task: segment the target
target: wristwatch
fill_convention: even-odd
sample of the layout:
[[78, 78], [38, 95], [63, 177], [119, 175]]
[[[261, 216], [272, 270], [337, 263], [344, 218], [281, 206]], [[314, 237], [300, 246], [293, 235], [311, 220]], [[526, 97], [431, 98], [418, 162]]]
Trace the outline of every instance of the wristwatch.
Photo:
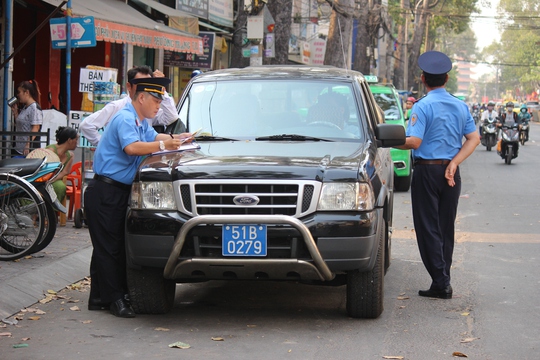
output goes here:
[[164, 141], [159, 141], [159, 147], [160, 151], [164, 151], [166, 149], [165, 146]]

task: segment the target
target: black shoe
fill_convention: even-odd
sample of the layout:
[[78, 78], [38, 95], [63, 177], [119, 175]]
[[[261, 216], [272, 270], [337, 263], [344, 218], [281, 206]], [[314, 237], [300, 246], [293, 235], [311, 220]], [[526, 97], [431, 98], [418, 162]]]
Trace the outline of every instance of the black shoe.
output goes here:
[[122, 298], [121, 298], [110, 304], [110, 313], [118, 317], [127, 318], [131, 318], [135, 317], [135, 313], [131, 306], [129, 302]]
[[102, 299], [96, 298], [94, 299], [89, 299], [88, 304], [88, 310], [92, 311], [95, 310], [108, 310], [110, 307], [110, 303], [105, 303], [100, 300]]
[[444, 289], [438, 290], [433, 289], [425, 290], [420, 290], [418, 294], [423, 297], [437, 298], [444, 299], [450, 299], [452, 298], [453, 290], [451, 286], [449, 286]]

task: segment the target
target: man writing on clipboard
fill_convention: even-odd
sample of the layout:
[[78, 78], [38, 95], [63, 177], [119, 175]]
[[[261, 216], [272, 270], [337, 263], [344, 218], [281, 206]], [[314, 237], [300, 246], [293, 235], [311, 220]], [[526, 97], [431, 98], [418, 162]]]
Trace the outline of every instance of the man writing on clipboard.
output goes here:
[[109, 309], [112, 314], [118, 317], [130, 318], [136, 316], [126, 295], [128, 291], [126, 281], [125, 244], [124, 239], [126, 211], [134, 177], [143, 156], [160, 151], [179, 149], [182, 143], [190, 142], [193, 134], [158, 134], [145, 119], [150, 119], [156, 116], [165, 93], [164, 87], [170, 83], [170, 79], [162, 77], [158, 78], [147, 77], [131, 80], [131, 85], [134, 89], [131, 103], [126, 104], [123, 109], [117, 112], [105, 129], [95, 152], [93, 166], [95, 177], [89, 183], [84, 194], [85, 218], [89, 228], [93, 249], [90, 267], [91, 287], [88, 306], [89, 310]]

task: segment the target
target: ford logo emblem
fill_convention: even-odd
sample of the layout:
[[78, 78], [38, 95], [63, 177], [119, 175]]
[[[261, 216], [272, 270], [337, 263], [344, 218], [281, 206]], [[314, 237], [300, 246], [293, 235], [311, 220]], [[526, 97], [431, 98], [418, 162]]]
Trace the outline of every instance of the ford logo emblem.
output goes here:
[[244, 206], [253, 206], [257, 205], [260, 201], [260, 200], [257, 196], [251, 195], [238, 195], [233, 198], [233, 201], [235, 205]]

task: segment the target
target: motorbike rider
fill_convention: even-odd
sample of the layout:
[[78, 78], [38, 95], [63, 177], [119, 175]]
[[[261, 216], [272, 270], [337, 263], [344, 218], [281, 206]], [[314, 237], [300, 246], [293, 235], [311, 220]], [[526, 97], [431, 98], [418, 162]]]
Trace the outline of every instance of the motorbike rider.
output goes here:
[[[518, 117], [520, 121], [521, 124], [528, 124], [531, 118], [531, 114], [528, 111], [526, 104], [522, 104], [520, 108], [520, 113], [519, 111]], [[523, 130], [525, 133], [525, 141], [529, 141], [529, 128], [525, 129], [527, 130]]]
[[494, 110], [495, 106], [495, 104], [493, 101], [489, 101], [487, 105], [487, 110], [482, 113], [482, 115], [479, 128], [480, 137], [482, 138], [483, 134], [483, 125], [489, 120], [497, 119], [498, 117], [498, 113]]
[[504, 113], [500, 116], [498, 125], [500, 128], [503, 124], [504, 125], [510, 126], [516, 123], [520, 126], [521, 122], [517, 114], [512, 110], [514, 110], [514, 106], [513, 102], [508, 102], [506, 105], [506, 109]]

